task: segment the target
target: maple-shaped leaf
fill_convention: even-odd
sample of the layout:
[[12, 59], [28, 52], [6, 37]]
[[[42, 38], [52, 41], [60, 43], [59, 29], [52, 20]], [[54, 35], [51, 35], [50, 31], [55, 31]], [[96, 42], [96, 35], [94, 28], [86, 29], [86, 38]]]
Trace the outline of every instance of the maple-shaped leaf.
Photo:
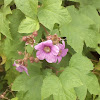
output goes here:
[[61, 28], [61, 33], [63, 33], [62, 36], [66, 36], [67, 37], [67, 41], [70, 46], [77, 52], [82, 52], [84, 43], [85, 42], [87, 47], [95, 48], [96, 50], [98, 43], [97, 36], [98, 38], [99, 34], [95, 29], [94, 27], [95, 25], [95, 20], [94, 22], [93, 18], [89, 18], [89, 17], [82, 13], [78, 10], [72, 6], [70, 7], [68, 7], [68, 11], [70, 12], [72, 19], [71, 23], [67, 24], [68, 25], [63, 25]]
[[71, 19], [69, 14], [67, 10], [67, 8], [64, 8], [60, 5], [62, 4], [62, 0], [44, 0], [43, 3], [42, 8], [41, 6], [38, 13], [38, 17], [40, 22], [41, 23], [46, 27], [51, 30], [52, 30], [55, 23], [57, 23], [61, 25], [63, 25], [65, 23], [69, 23]]
[[36, 18], [38, 5], [38, 0], [14, 0], [17, 7], [17, 8], [21, 10], [25, 15], [34, 19]]
[[53, 96], [54, 100], [76, 100], [76, 97], [75, 92], [73, 88], [67, 89], [63, 87], [62, 83], [58, 77], [54, 75], [50, 75], [46, 76], [47, 77], [43, 80], [43, 84], [41, 90], [41, 100], [43, 100], [53, 94]]

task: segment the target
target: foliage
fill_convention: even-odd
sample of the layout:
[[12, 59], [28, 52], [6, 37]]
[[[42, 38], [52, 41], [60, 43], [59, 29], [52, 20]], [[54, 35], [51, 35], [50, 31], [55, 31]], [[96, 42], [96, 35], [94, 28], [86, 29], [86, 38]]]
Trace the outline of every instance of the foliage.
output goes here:
[[[100, 100], [100, 60], [99, 62], [100, 54], [100, 0], [0, 0], [0, 99], [7, 100], [5, 99], [12, 100]], [[51, 39], [53, 42], [53, 36], [56, 36], [57, 39], [61, 38], [60, 39], [65, 41], [65, 48], [68, 48], [68, 52], [66, 56], [62, 58], [61, 63], [48, 63], [46, 60], [36, 61], [34, 63], [28, 60], [25, 64], [28, 64], [27, 68], [28, 70], [29, 76], [24, 72], [21, 73], [17, 72], [13, 64], [17, 59], [22, 59], [25, 57], [26, 51], [29, 55], [28, 56], [36, 58], [37, 56], [36, 52], [37, 52], [34, 48], [35, 45], [44, 41], [48, 36], [52, 36]], [[26, 41], [22, 41], [24, 36], [30, 38], [31, 34], [35, 34], [33, 39], [34, 45], [30, 44], [26, 45]], [[19, 51], [21, 51], [22, 55], [18, 54]], [[36, 31], [38, 35], [34, 33]]]

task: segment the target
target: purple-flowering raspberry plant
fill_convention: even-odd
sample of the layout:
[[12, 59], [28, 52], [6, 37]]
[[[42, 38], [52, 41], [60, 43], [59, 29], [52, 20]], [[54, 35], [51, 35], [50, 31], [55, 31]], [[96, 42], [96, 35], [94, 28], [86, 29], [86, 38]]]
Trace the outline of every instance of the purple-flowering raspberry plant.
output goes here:
[[50, 63], [54, 63], [56, 59], [57, 54], [58, 56], [59, 50], [58, 46], [54, 45], [53, 44], [51, 40], [47, 40], [47, 41], [42, 42], [35, 46], [35, 49], [38, 50], [36, 54], [37, 58], [41, 60], [45, 60], [44, 59], [48, 62]]
[[25, 51], [24, 53], [20, 52], [19, 50], [18, 53], [20, 55], [24, 54], [22, 55], [24, 55], [24, 58], [20, 60], [16, 60], [18, 61], [18, 63], [14, 62], [14, 66], [16, 66], [16, 70], [20, 72], [26, 71], [24, 72], [28, 73], [26, 74], [29, 75], [28, 72], [27, 65], [27, 61], [30, 60], [30, 63], [34, 63], [34, 62], [38, 63], [40, 59], [41, 60], [45, 60], [49, 63], [56, 63], [58, 61], [59, 64], [60, 62], [62, 58], [62, 57], [66, 56], [66, 55], [68, 51], [68, 49], [65, 49], [65, 43], [63, 39], [62, 44], [59, 42], [61, 42], [61, 38], [56, 35], [58, 34], [50, 35], [49, 35], [45, 38], [48, 39], [39, 43], [38, 44], [34, 46], [34, 45], [35, 42], [34, 36], [35, 38], [38, 34], [36, 30], [35, 33], [34, 31], [31, 35], [25, 36], [23, 36], [22, 39], [25, 43], [26, 47], [29, 43], [31, 46], [31, 47], [35, 46], [34, 47], [35, 49], [36, 50], [37, 50], [36, 54], [36, 58], [35, 59], [32, 55], [28, 54], [26, 50]]
[[[58, 100], [100, 100], [100, 0], [0, 0], [0, 100]], [[12, 64], [12, 60], [14, 67], [9, 67], [13, 65]]]

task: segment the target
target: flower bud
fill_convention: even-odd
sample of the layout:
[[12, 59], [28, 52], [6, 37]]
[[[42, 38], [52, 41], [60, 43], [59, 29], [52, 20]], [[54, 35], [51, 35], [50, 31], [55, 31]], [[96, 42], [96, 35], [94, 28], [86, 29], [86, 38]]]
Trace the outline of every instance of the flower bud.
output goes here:
[[19, 59], [17, 60], [19, 64], [22, 64], [23, 60], [22, 62], [22, 59]]
[[38, 34], [38, 32], [36, 31], [34, 32], [33, 33], [33, 34], [35, 38]]
[[30, 61], [30, 63], [33, 63], [35, 61]]
[[33, 60], [37, 63], [40, 61], [38, 60], [40, 59], [36, 58]]
[[60, 40], [60, 38], [56, 35], [58, 34], [54, 34], [53, 36], [52, 34], [52, 39], [51, 39], [54, 45], [58, 44]]
[[17, 52], [19, 53], [17, 54], [22, 55], [22, 52], [20, 51]]
[[50, 35], [45, 38], [48, 40], [49, 40], [53, 37]]
[[32, 61], [34, 60], [34, 57], [30, 57], [29, 60]]
[[27, 36], [23, 36], [22, 39], [23, 41], [27, 41]]
[[28, 58], [25, 57], [24, 60], [24, 62], [27, 62]]
[[0, 98], [3, 99], [5, 98], [4, 95], [0, 95]]
[[38, 5], [38, 9], [39, 8], [42, 6]]

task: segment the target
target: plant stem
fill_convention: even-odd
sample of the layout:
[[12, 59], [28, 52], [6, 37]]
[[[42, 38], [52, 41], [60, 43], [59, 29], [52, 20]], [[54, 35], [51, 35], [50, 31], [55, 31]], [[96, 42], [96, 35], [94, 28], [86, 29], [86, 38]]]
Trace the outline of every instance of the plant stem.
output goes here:
[[40, 23], [40, 24], [43, 28], [46, 33], [46, 35], [47, 35], [51, 34], [46, 30], [45, 26]]

